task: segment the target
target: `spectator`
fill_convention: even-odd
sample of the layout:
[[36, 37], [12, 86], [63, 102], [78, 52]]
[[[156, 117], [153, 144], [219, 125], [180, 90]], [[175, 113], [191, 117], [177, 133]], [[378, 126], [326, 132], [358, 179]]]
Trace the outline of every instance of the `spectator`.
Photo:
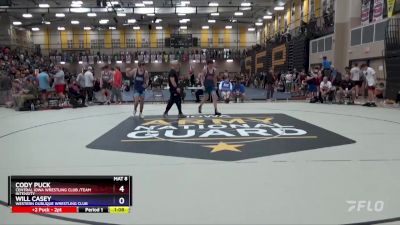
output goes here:
[[[71, 82], [68, 89], [68, 93], [70, 101], [69, 103], [71, 104], [73, 108], [82, 107], [86, 107], [85, 102], [86, 97], [85, 96], [81, 94], [80, 86], [78, 85], [76, 81]], [[80, 100], [81, 102], [78, 101]]]
[[122, 74], [120, 70], [120, 67], [117, 66], [115, 69], [113, 81], [112, 86], [111, 102], [112, 101], [114, 100], [114, 95], [116, 98], [116, 103], [117, 101], [119, 105], [120, 104], [122, 103], [122, 96], [121, 92], [122, 84]]
[[232, 89], [233, 89], [232, 84], [229, 80], [229, 76], [226, 74], [223, 81], [219, 83], [219, 89], [221, 92], [222, 97], [225, 102], [225, 103], [229, 103]]
[[29, 100], [33, 100], [37, 98], [37, 89], [32, 81], [28, 80], [26, 80], [26, 81], [22, 83], [19, 81], [18, 82], [21, 86], [18, 91], [18, 92], [14, 94], [15, 109], [18, 110], [18, 111], [23, 109], [24, 107], [24, 103]]
[[318, 68], [314, 68], [314, 71], [309, 74], [309, 76], [307, 76], [306, 81], [308, 86], [308, 90], [310, 101], [310, 103], [315, 103], [317, 100], [317, 95], [318, 91], [317, 87], [318, 79], [318, 72], [319, 74]]
[[299, 75], [300, 90], [300, 94], [303, 96], [305, 96], [307, 92], [307, 80], [306, 82], [307, 76], [304, 69], [303, 68]]
[[50, 87], [50, 79], [48, 74], [48, 70], [47, 67], [43, 67], [42, 69], [41, 67], [41, 71], [39, 74], [37, 80], [38, 78], [39, 86], [39, 91], [41, 94], [41, 99], [46, 105], [47, 97], [47, 92], [49, 91]]
[[361, 76], [361, 74], [362, 74], [359, 67], [357, 63], [355, 63], [350, 71], [351, 77], [350, 77], [351, 79], [354, 83], [355, 85], [356, 97], [357, 99], [361, 92], [362, 83]]
[[233, 93], [235, 101], [236, 103], [240, 99], [241, 102], [244, 102], [245, 94], [245, 85], [242, 83], [238, 82], [234, 82], [233, 87]]
[[189, 69], [190, 82], [190, 86], [193, 87], [197, 84], [196, 83], [195, 74], [193, 69], [191, 65]]
[[76, 81], [80, 88], [80, 89], [84, 89], [85, 83], [84, 77], [84, 73], [83, 68], [82, 70], [78, 75], [76, 78]]
[[92, 105], [93, 97], [93, 93], [94, 79], [93, 72], [92, 74], [93, 68], [90, 66], [89, 66], [84, 74], [84, 84], [85, 96], [86, 94], [90, 105], [91, 103]]
[[327, 100], [330, 101], [331, 101], [333, 100], [332, 96], [333, 96], [332, 84], [329, 80], [327, 76], [324, 76], [323, 80], [320, 84], [320, 88], [319, 97], [320, 102], [322, 103]]
[[350, 99], [350, 103], [354, 103], [355, 97], [355, 93], [354, 86], [355, 86], [354, 82], [350, 79], [350, 75], [346, 73], [345, 78], [345, 79], [341, 81], [341, 83], [339, 87], [338, 95], [338, 99], [340, 104], [343, 104], [345, 98], [349, 98]]
[[65, 98], [65, 94], [64, 96], [65, 90], [65, 75], [63, 70], [60, 65], [59, 67], [58, 65], [56, 66], [55, 67], [55, 72], [56, 72], [54, 76], [54, 81], [53, 85], [55, 89], [55, 90], [59, 97], [61, 102], [64, 102]]
[[276, 76], [275, 78], [274, 72], [272, 68], [270, 68], [268, 72], [266, 74], [264, 78], [264, 85], [266, 88], [267, 94], [266, 96], [267, 100], [271, 100], [273, 99], [274, 91], [274, 85], [276, 81]]
[[5, 104], [8, 106], [12, 105], [11, 92], [12, 94], [12, 81], [10, 77], [4, 74], [1, 74], [0, 77], [0, 104]]
[[[196, 98], [196, 103], [200, 103], [201, 99], [200, 101], [200, 97], [204, 95], [204, 90], [201, 88], [197, 90], [196, 90], [195, 94]], [[203, 87], [202, 86], [200, 81], [202, 74], [202, 73], [199, 73], [198, 76], [197, 83], [197, 87]]]
[[293, 77], [293, 75], [289, 70], [285, 76], [285, 89], [286, 93], [291, 93], [292, 89]]
[[327, 58], [327, 56], [323, 56], [323, 60], [322, 65], [323, 73], [322, 71], [323, 76], [325, 76], [330, 77], [331, 73], [331, 69], [332, 65], [331, 60], [330, 62]]
[[366, 82], [367, 87], [368, 91], [368, 101], [362, 106], [375, 107], [376, 107], [375, 100], [376, 96], [375, 95], [375, 88], [377, 81], [376, 77], [376, 73], [374, 69], [370, 67], [366, 64], [364, 64], [361, 66], [361, 70], [363, 71]]
[[337, 90], [335, 89], [340, 86], [342, 81], [342, 74], [338, 71], [332, 66], [331, 81], [333, 88], [333, 90]]
[[113, 77], [113, 71], [112, 73], [111, 68], [109, 65], [105, 65], [102, 69], [102, 71], [100, 81], [100, 85], [102, 92], [102, 93], [105, 98], [105, 103], [109, 105], [110, 105], [111, 101], [110, 102], [111, 98], [110, 91], [112, 87]]

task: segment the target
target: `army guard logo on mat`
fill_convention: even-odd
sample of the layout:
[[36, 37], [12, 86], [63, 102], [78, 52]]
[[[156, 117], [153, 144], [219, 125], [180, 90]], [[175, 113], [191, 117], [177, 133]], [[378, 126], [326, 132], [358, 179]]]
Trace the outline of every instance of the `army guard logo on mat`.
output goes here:
[[189, 116], [184, 119], [165, 119], [158, 117], [149, 117], [145, 119], [131, 118], [127, 119], [87, 146], [89, 148], [105, 150], [119, 151], [181, 157], [228, 161], [232, 161], [265, 156], [322, 148], [355, 143], [355, 141], [311, 124], [283, 114], [244, 114], [240, 115], [223, 115], [219, 117], [211, 115], [199, 115]]

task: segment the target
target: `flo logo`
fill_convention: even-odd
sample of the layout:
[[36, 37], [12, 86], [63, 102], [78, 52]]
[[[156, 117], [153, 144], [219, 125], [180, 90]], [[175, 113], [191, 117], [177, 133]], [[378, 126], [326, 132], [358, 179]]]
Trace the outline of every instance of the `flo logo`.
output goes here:
[[354, 143], [354, 141], [316, 126], [283, 114], [247, 114], [245, 115], [225, 115], [218, 117], [209, 115], [197, 116], [189, 116], [183, 119], [171, 120], [155, 117], [143, 120], [130, 117], [87, 146], [90, 148], [138, 153], [217, 160], [232, 161], [258, 157], [341, 145]]
[[357, 200], [349, 200], [345, 202], [349, 205], [348, 210], [348, 212], [359, 212], [363, 211], [372, 212], [379, 212], [383, 211], [384, 207], [384, 202], [382, 201], [375, 201]]

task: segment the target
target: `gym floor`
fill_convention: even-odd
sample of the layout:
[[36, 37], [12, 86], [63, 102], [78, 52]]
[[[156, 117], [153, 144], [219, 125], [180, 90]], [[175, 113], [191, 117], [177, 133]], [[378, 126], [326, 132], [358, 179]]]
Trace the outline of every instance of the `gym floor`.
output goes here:
[[[282, 102], [264, 103], [225, 104], [220, 106], [220, 111], [226, 114], [284, 114], [356, 141], [351, 144], [278, 154], [235, 161], [223, 161], [94, 149], [85, 147], [130, 117], [132, 112], [132, 105], [93, 106], [85, 108], [41, 111], [35, 112], [18, 112], [0, 107], [0, 224], [211, 224], [348, 224], [374, 221], [395, 224], [400, 223], [400, 174], [400, 124], [399, 109], [389, 108], [368, 108], [357, 106], [314, 104], [299, 102]], [[126, 215], [92, 214], [36, 215], [24, 214], [11, 214], [7, 206], [7, 179], [8, 175], [133, 175], [133, 201], [132, 212]], [[350, 211], [348, 201], [365, 201], [373, 205], [377, 202], [384, 202], [384, 208], [377, 211], [363, 209]], [[160, 115], [166, 106], [161, 104], [146, 104], [145, 116]], [[197, 115], [197, 104], [183, 104], [184, 114]], [[203, 113], [212, 113], [212, 106], [208, 104], [203, 107]], [[178, 114], [174, 106], [170, 117]]]

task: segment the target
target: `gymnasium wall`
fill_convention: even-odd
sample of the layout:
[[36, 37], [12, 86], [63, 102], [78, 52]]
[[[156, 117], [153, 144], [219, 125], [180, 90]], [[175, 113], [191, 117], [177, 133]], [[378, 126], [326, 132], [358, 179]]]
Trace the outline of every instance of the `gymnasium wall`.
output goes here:
[[[162, 30], [155, 30], [154, 26], [151, 30], [147, 29], [136, 30], [130, 29], [107, 30], [97, 31], [84, 31], [81, 29], [76, 29], [61, 31], [48, 28], [47, 29], [32, 33], [33, 44], [40, 45], [42, 52], [46, 53], [50, 50], [83, 49], [88, 49], [93, 52], [99, 51], [105, 54], [110, 54], [121, 51], [127, 50], [142, 50], [159, 51], [165, 49], [164, 40], [170, 37], [172, 33], [178, 32], [166, 27]], [[198, 38], [198, 48], [229, 48], [233, 49], [242, 48], [246, 48], [256, 44], [256, 33], [247, 31], [244, 27], [234, 27], [228, 30], [223, 27], [214, 26], [208, 30], [192, 29], [179, 31], [180, 34], [192, 34], [192, 38]]]

